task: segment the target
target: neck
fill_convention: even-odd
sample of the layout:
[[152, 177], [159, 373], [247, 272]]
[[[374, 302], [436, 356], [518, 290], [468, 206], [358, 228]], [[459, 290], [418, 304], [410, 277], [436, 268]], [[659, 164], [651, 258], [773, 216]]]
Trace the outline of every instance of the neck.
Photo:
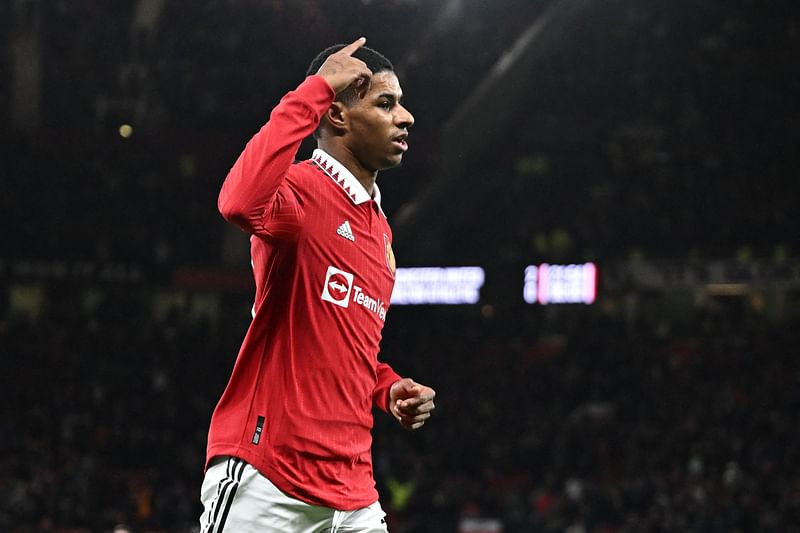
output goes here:
[[361, 184], [371, 197], [374, 193], [374, 187], [377, 176], [377, 171], [373, 171], [365, 168], [348, 148], [338, 143], [326, 142], [320, 139], [318, 143], [318, 147], [328, 153], [338, 161], [353, 174], [353, 175]]

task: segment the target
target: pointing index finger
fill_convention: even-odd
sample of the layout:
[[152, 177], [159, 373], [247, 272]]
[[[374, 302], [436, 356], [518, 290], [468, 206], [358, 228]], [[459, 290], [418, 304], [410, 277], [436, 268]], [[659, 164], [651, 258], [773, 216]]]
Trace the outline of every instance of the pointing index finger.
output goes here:
[[362, 46], [366, 43], [366, 37], [360, 37], [355, 41], [339, 50], [349, 56], [351, 55]]

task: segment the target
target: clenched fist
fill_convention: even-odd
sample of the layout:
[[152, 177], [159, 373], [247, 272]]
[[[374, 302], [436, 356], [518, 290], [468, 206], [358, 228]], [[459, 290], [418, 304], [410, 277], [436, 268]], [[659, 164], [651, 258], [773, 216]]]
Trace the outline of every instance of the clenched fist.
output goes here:
[[390, 411], [405, 429], [413, 430], [420, 428], [430, 416], [435, 407], [434, 403], [435, 391], [431, 388], [417, 383], [408, 377], [394, 383], [390, 389]]

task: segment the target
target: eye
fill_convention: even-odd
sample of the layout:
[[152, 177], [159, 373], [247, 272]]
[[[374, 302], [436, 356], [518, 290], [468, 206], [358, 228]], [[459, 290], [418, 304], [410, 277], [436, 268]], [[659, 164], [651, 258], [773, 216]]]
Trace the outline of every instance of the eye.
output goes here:
[[381, 100], [378, 105], [380, 108], [385, 109], [390, 109], [392, 106], [392, 102], [391, 102], [387, 100]]

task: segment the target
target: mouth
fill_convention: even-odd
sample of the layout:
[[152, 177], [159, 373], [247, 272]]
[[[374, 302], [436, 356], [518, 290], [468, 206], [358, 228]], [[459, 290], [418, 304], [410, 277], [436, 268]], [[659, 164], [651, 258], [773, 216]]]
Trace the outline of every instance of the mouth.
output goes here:
[[392, 139], [392, 144], [396, 146], [402, 153], [408, 150], [408, 144], [406, 140], [408, 136], [408, 133], [404, 133], [397, 136]]

